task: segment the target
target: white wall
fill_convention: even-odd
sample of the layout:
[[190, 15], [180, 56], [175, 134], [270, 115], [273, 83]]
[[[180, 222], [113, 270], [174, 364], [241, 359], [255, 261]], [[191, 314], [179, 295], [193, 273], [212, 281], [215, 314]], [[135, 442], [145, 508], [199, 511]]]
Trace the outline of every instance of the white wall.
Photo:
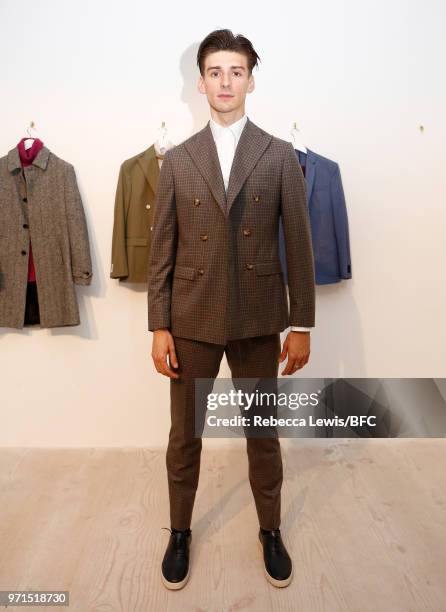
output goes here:
[[[147, 330], [146, 292], [109, 279], [110, 254], [115, 186], [120, 162], [152, 145], [162, 120], [166, 122], [172, 139], [178, 143], [203, 127], [209, 117], [206, 99], [197, 92], [196, 50], [201, 39], [216, 27], [228, 27], [249, 37], [263, 60], [255, 73], [256, 89], [247, 99], [246, 112], [254, 122], [275, 135], [287, 139], [293, 121], [297, 121], [310, 148], [340, 163], [349, 214], [353, 280], [317, 289], [317, 326], [312, 335], [311, 362], [298, 375], [305, 377], [441, 377], [446, 375], [446, 330], [443, 319], [446, 305], [444, 238], [446, 224], [444, 150], [446, 143], [443, 27], [446, 11], [441, 0], [284, 1], [261, 7], [258, 2], [192, 3], [95, 0], [72, 2], [3, 0], [0, 4], [1, 103], [0, 124], [2, 155], [16, 145], [33, 119], [46, 146], [75, 165], [89, 225], [94, 263], [94, 285], [78, 288], [82, 325], [78, 328], [0, 330], [1, 414], [0, 445], [76, 446], [99, 445], [165, 445], [169, 423], [169, 381], [156, 373], [150, 359], [151, 335]], [[224, 361], [220, 375], [229, 374]]]

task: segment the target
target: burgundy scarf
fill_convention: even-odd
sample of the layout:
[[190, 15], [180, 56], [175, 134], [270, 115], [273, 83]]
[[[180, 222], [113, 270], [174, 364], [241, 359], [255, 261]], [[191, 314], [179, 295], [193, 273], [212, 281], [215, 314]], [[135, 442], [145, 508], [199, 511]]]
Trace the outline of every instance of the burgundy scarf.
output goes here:
[[[26, 150], [25, 147], [25, 140], [28, 138], [22, 138], [17, 146], [19, 154], [22, 167], [30, 166], [38, 153], [42, 148], [44, 143], [40, 139], [36, 138], [30, 148]], [[29, 243], [28, 278], [28, 281], [36, 281], [36, 276], [31, 244], [31, 240]]]

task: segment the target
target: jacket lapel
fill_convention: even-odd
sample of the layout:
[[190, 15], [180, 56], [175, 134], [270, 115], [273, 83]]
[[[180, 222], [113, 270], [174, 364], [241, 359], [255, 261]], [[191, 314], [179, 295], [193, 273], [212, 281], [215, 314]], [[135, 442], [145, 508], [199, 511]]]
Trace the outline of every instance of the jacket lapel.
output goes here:
[[191, 140], [185, 143], [185, 146], [191, 156], [199, 171], [208, 185], [223, 214], [226, 214], [226, 196], [223, 178], [217, 151], [210, 126], [209, 120], [205, 127]]
[[138, 157], [138, 162], [146, 178], [154, 193], [156, 193], [160, 170], [156, 156], [154, 144], [153, 144]]
[[309, 206], [313, 188], [315, 176], [316, 156], [311, 150], [307, 148], [307, 154], [305, 174], [306, 181], [307, 187], [307, 202]]
[[271, 141], [272, 136], [262, 130], [252, 122], [248, 118], [239, 140], [235, 153], [229, 179], [227, 198], [227, 213], [229, 214], [232, 205], [238, 195], [246, 180], [253, 170], [258, 161]]

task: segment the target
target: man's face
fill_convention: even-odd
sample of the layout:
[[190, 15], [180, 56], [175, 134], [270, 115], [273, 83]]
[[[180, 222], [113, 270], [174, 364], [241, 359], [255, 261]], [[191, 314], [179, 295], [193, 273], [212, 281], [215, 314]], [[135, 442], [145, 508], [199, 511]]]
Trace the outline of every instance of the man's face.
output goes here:
[[201, 93], [206, 94], [209, 104], [214, 110], [221, 113], [230, 112], [244, 107], [245, 98], [247, 93], [253, 91], [254, 87], [254, 77], [248, 73], [247, 57], [243, 54], [231, 51], [219, 51], [210, 54], [205, 58], [204, 71], [203, 75], [199, 77], [198, 88]]

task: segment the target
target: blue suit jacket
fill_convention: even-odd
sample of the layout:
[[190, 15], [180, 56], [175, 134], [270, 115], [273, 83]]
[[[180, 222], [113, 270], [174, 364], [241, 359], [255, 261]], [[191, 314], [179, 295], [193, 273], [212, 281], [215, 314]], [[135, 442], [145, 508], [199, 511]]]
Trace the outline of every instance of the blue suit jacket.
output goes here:
[[[295, 150], [301, 166], [305, 166], [305, 174], [312, 239], [316, 284], [326, 284], [335, 283], [352, 277], [347, 213], [339, 166], [336, 162], [315, 153], [307, 148], [307, 154]], [[281, 218], [279, 228], [279, 253], [285, 280], [287, 283], [287, 271], [284, 234]]]

